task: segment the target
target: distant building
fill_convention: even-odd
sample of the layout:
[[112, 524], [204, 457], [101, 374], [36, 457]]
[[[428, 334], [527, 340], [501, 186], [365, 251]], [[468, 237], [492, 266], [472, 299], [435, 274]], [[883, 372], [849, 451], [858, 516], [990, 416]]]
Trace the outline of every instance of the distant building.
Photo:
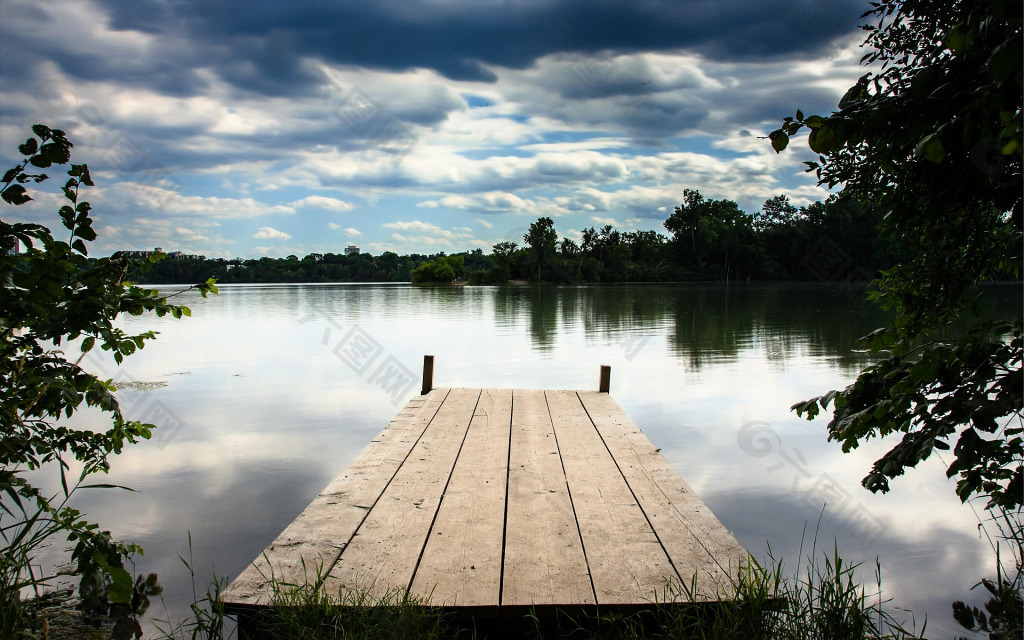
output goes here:
[[167, 254], [169, 258], [176, 260], [205, 260], [207, 256], [195, 254], [186, 254], [179, 251], [175, 251]]
[[8, 255], [17, 255], [21, 253], [21, 244], [19, 239], [15, 238], [13, 247], [8, 251]]
[[350, 244], [345, 250], [345, 256], [360, 255], [360, 248], [353, 244]]

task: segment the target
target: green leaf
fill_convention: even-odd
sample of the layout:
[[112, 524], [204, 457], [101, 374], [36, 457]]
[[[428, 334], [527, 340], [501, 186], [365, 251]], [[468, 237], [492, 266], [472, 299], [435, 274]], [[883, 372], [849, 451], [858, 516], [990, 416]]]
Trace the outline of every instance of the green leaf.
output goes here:
[[820, 116], [816, 115], [812, 115], [805, 120], [804, 124], [812, 129], [820, 127], [824, 124], [825, 120]]
[[90, 336], [83, 339], [81, 346], [82, 353], [85, 353], [89, 351], [94, 347], [95, 341], [94, 337]]
[[923, 157], [932, 163], [940, 164], [945, 156], [945, 151], [941, 141], [935, 132], [926, 136], [919, 141], [915, 149], [915, 153], [918, 158]]
[[796, 112], [796, 120], [799, 121], [803, 121], [804, 119], [804, 115], [802, 111], [798, 109]]
[[75, 239], [72, 243], [71, 247], [83, 255], [88, 255], [87, 247], [86, 246], [82, 239]]
[[52, 137], [52, 133], [50, 129], [46, 126], [41, 124], [35, 124], [32, 126], [32, 130], [36, 135], [45, 140]]
[[131, 598], [133, 585], [131, 575], [122, 567], [114, 567], [100, 552], [94, 552], [93, 558], [104, 570], [111, 577], [111, 583], [108, 587], [107, 591], [109, 599], [113, 602], [120, 603], [125, 603], [130, 602]]
[[29, 162], [34, 166], [41, 168], [45, 168], [49, 167], [53, 164], [46, 156], [42, 155], [35, 155], [30, 158]]
[[15, 206], [23, 204], [31, 200], [23, 186], [19, 184], [13, 184], [6, 188], [0, 195], [5, 202]]
[[43, 145], [40, 149], [40, 152], [49, 159], [52, 163], [59, 164], [67, 163], [70, 159], [70, 150], [65, 146], [56, 142], [52, 142]]
[[836, 137], [834, 131], [825, 124], [816, 128], [813, 128], [808, 138], [808, 143], [810, 147], [815, 153], [822, 154], [830, 153], [836, 149]]
[[86, 164], [72, 164], [72, 168], [68, 172], [69, 175], [79, 178], [79, 181], [86, 186], [94, 186], [90, 176], [88, 168]]
[[74, 224], [75, 214], [74, 209], [67, 205], [64, 205], [58, 210], [64, 227], [70, 230], [74, 230]]
[[1014, 75], [1020, 77], [1022, 65], [1020, 35], [1007, 39], [994, 50], [987, 63], [989, 74], [995, 82], [1002, 82]]
[[789, 141], [789, 137], [785, 132], [779, 129], [769, 133], [769, 139], [774, 150], [778, 153], [785, 149], [788, 145]]
[[28, 156], [35, 154], [38, 148], [37, 141], [35, 138], [28, 138], [26, 142], [18, 147], [19, 152], [23, 155]]
[[968, 49], [972, 43], [974, 36], [973, 32], [963, 32], [958, 27], [954, 27], [947, 35], [945, 41], [945, 45], [954, 53], [959, 55]]
[[107, 483], [97, 483], [99, 484], [79, 485], [79, 488], [86, 489], [102, 488], [103, 489], [121, 489], [132, 492], [137, 491], [127, 486]]

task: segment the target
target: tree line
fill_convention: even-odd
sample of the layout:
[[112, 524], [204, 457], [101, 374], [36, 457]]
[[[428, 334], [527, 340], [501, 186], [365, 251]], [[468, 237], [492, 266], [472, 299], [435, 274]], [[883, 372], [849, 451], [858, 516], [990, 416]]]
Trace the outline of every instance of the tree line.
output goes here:
[[683, 281], [868, 281], [907, 256], [907, 250], [898, 241], [877, 239], [881, 212], [851, 200], [831, 199], [796, 208], [784, 194], [770, 198], [756, 214], [746, 214], [734, 201], [705, 198], [698, 190], [685, 189], [682, 201], [664, 222], [666, 233], [650, 230], [619, 231], [610, 225], [583, 229], [575, 239], [560, 236], [551, 217], [542, 217], [532, 223], [520, 242], [509, 240], [495, 244], [487, 254], [481, 248], [454, 254], [355, 254], [313, 253], [300, 257], [221, 260], [162, 260], [144, 274], [134, 274], [137, 282], [152, 284], [203, 281], [213, 276], [221, 283], [300, 282], [392, 282], [437, 283], [466, 280], [471, 284], [499, 284], [515, 281], [562, 283], [666, 282]]

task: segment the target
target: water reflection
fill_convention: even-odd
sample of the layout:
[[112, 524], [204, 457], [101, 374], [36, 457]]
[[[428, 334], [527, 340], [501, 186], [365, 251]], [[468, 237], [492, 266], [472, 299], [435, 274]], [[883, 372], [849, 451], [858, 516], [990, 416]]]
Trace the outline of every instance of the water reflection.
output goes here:
[[[991, 570], [991, 556], [975, 535], [976, 517], [957, 501], [937, 459], [899, 480], [889, 495], [876, 496], [860, 488], [860, 479], [884, 449], [875, 441], [848, 455], [826, 440], [825, 421], [800, 421], [788, 409], [792, 403], [849, 383], [866, 360], [854, 340], [885, 322], [884, 314], [859, 302], [859, 293], [821, 285], [628, 285], [593, 287], [414, 287], [403, 285], [295, 285], [291, 286], [224, 286], [221, 295], [206, 300], [186, 293], [194, 317], [187, 320], [123, 318], [128, 330], [157, 329], [160, 338], [117, 369], [111, 361], [85, 363], [135, 380], [167, 382], [161, 389], [135, 393], [128, 415], [143, 420], [157, 406], [181, 426], [171, 436], [155, 438], [114, 459], [109, 482], [135, 487], [138, 493], [93, 492], [80, 495], [76, 505], [122, 538], [140, 543], [146, 550], [138, 569], [160, 572], [171, 616], [184, 616], [192, 590], [178, 560], [192, 532], [197, 576], [236, 576], [392, 418], [419, 382], [397, 402], [372, 374], [389, 358], [418, 376], [423, 353], [437, 355], [436, 385], [538, 388], [596, 388], [599, 364], [612, 364], [612, 395], [749, 551], [764, 555], [766, 543], [795, 564], [804, 522], [816, 523], [825, 489], [830, 497], [818, 545], [830, 548], [832, 535], [856, 558], [871, 564], [878, 554], [891, 576], [884, 579], [895, 602], [930, 615], [929, 630], [951, 635], [950, 597], [967, 598], [970, 585]], [[775, 433], [772, 455], [757, 457], [740, 443], [744, 427], [757, 420]], [[1019, 314], [1022, 298], [1019, 286], [991, 288], [992, 315]], [[354, 350], [353, 335], [361, 336], [370, 350]], [[863, 527], [865, 509], [881, 532]]]
[[875, 561], [880, 564], [883, 599], [893, 597], [895, 605], [914, 614], [889, 609], [909, 628], [914, 622], [919, 632], [928, 615], [927, 638], [951, 638], [958, 629], [951, 620], [950, 605], [955, 600], [975, 599], [975, 606], [981, 606], [981, 597], [970, 589], [979, 580], [978, 567], [990, 564], [988, 555], [969, 530], [939, 526], [927, 531], [888, 525], [869, 548], [861, 547], [845, 533], [857, 523], [847, 517], [824, 513], [787, 492], [756, 491], [748, 494], [707, 492], [701, 497], [722, 521], [737, 523], [731, 530], [749, 551], [766, 562], [774, 558], [784, 560], [785, 576], [805, 579], [809, 560], [812, 556], [819, 567], [833, 552], [833, 542], [838, 539], [840, 551], [845, 561], [860, 563], [857, 574], [870, 594], [876, 589]]
[[[864, 289], [797, 285], [622, 285], [599, 287], [502, 287], [492, 289], [495, 326], [517, 327], [528, 321], [532, 349], [550, 354], [559, 343], [559, 330], [581, 331], [588, 340], [614, 341], [624, 333], [668, 333], [671, 352], [692, 371], [720, 361], [736, 360], [742, 351], [754, 348], [765, 351], [773, 361], [784, 367], [787, 359], [805, 354], [815, 357], [833, 357], [838, 368], [854, 369], [862, 365], [865, 358], [851, 349], [856, 339], [886, 322], [886, 314], [863, 302]], [[463, 301], [447, 299], [458, 308]]]

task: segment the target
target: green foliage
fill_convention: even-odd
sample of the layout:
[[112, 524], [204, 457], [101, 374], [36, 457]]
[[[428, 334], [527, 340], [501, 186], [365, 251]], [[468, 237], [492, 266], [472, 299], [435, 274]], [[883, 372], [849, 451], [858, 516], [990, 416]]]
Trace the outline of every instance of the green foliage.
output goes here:
[[[946, 476], [957, 477], [956, 492], [962, 501], [986, 497], [987, 509], [1018, 517], [1024, 501], [1024, 389], [1021, 315], [1007, 323], [980, 320], [977, 284], [1002, 276], [1019, 277], [1021, 263], [1024, 76], [1021, 57], [1024, 8], [1015, 0], [948, 2], [941, 0], [878, 0], [866, 14], [876, 21], [866, 26], [868, 52], [861, 61], [879, 66], [848, 90], [831, 116], [788, 117], [768, 138], [778, 153], [801, 128], [809, 128], [808, 144], [819, 160], [806, 163], [822, 185], [842, 185], [843, 196], [883, 210], [882, 235], [906, 245], [910, 255], [882, 273], [871, 297], [894, 314], [893, 322], [862, 340], [884, 358], [863, 370], [851, 386], [794, 405], [794, 411], [811, 419], [830, 404], [835, 405], [828, 435], [849, 451], [872, 437], [898, 436], [899, 441], [875, 463], [862, 484], [872, 491], [888, 491], [889, 481], [938, 451], [953, 450]], [[1022, 557], [1016, 554], [1016, 580], [981, 581], [991, 595], [988, 619], [982, 611], [954, 603], [956, 618], [968, 629], [992, 631], [991, 638], [1020, 637]]]
[[[1008, 512], [1004, 510], [990, 521], [998, 528], [997, 540], [994, 544], [996, 551], [996, 580], [983, 579], [972, 588], [983, 587], [989, 596], [984, 605], [984, 611], [976, 607], [971, 607], [961, 601], [956, 601], [952, 605], [954, 619], [964, 628], [976, 632], [988, 632], [990, 640], [1005, 640], [1024, 637], [1024, 561], [1024, 526], [1021, 522], [1020, 512]], [[1008, 548], [1013, 559], [1013, 567], [1006, 571], [1001, 561], [1004, 548]]]
[[[134, 582], [126, 565], [133, 554], [142, 552], [137, 546], [118, 542], [66, 503], [78, 486], [110, 487], [80, 484], [90, 475], [109, 470], [108, 455], [120, 453], [125, 446], [149, 437], [155, 425], [124, 419], [110, 380], [100, 380], [69, 359], [63, 348], [77, 342], [82, 354], [98, 345], [119, 363], [156, 336], [152, 331], [130, 336], [113, 324], [120, 313], [188, 316], [188, 307], [172, 305], [156, 291], [139, 288], [124, 280], [131, 269], [145, 270], [158, 259], [135, 261], [119, 255], [90, 261], [87, 243], [95, 240], [90, 204], [79, 199], [80, 188], [93, 185], [87, 165], [71, 165], [61, 190], [67, 202], [58, 212], [67, 240], [56, 240], [46, 226], [0, 221], [0, 313], [3, 319], [0, 338], [0, 380], [4, 398], [0, 413], [4, 431], [0, 443], [0, 533], [4, 539], [2, 570], [4, 620], [3, 637], [17, 637], [26, 631], [19, 591], [28, 587], [38, 591], [51, 578], [33, 569], [34, 555], [54, 536], [63, 535], [73, 544], [72, 559], [80, 578], [79, 595], [83, 605], [95, 614], [115, 617], [115, 629], [126, 629], [148, 595], [155, 594], [155, 581]], [[26, 159], [4, 174], [0, 196], [10, 206], [32, 200], [24, 184], [44, 182], [48, 175], [28, 173], [29, 167], [45, 168], [69, 162], [72, 145], [61, 131], [34, 124], [35, 136], [18, 147]], [[75, 428], [70, 421], [82, 405], [110, 413], [111, 427], [102, 433]], [[49, 497], [25, 479], [26, 471], [53, 467], [59, 474], [61, 491]], [[217, 291], [212, 280], [196, 287], [204, 294]], [[68, 477], [73, 460], [81, 466], [77, 476]], [[25, 248], [21, 253], [12, 253], [18, 242]]]
[[443, 256], [424, 262], [415, 268], [411, 274], [411, 280], [413, 284], [432, 283], [450, 283], [462, 277], [465, 272], [463, 256]]
[[991, 640], [1008, 640], [1012, 638], [1020, 638], [1024, 633], [1024, 608], [1021, 597], [1020, 585], [986, 579], [980, 583], [990, 595], [985, 605], [986, 613], [976, 607], [970, 607], [961, 601], [953, 602], [953, 615], [957, 622], [966, 629], [978, 632], [989, 632]]
[[[1021, 319], [1007, 326], [978, 321], [977, 285], [984, 280], [1021, 274], [1021, 135], [1022, 85], [1020, 65], [1022, 10], [1019, 2], [952, 3], [922, 0], [909, 2], [877, 2], [865, 16], [877, 17], [877, 24], [864, 27], [868, 33], [866, 63], [881, 63], [881, 71], [863, 76], [830, 116], [786, 118], [782, 128], [771, 135], [772, 143], [810, 127], [809, 144], [819, 155], [819, 162], [808, 163], [822, 185], [843, 185], [843, 196], [873, 205], [886, 213], [879, 225], [884, 235], [909, 247], [909, 256], [881, 274], [873, 299], [896, 314], [893, 323], [865, 338], [865, 343], [889, 356], [863, 371], [853, 386], [793, 406], [810, 419], [833, 401], [836, 409], [828, 431], [848, 452], [862, 440], [902, 432], [902, 441], [877, 462], [863, 484], [872, 491], [887, 491], [889, 480], [956, 441], [948, 476], [958, 475], [957, 492], [962, 500], [987, 495], [990, 507], [1017, 508], [1024, 502], [1021, 447]], [[958, 317], [975, 317], [974, 326], [964, 330]]]
[[[1024, 450], [1019, 423], [1006, 422], [1006, 415], [1019, 414], [1024, 401], [1024, 378], [1022, 374], [1022, 327], [1020, 318], [1015, 323], [995, 322], [978, 323], [959, 339], [929, 341], [904, 354], [894, 354], [865, 369], [851, 386], [842, 392], [833, 392], [793, 405], [797, 413], [812, 418], [834, 401], [834, 416], [828, 427], [830, 439], [841, 442], [845, 453], [858, 447], [862, 440], [902, 433], [900, 442], [874, 463], [863, 485], [871, 491], [889, 491], [889, 480], [930, 457], [934, 449], [950, 450], [949, 441], [959, 432], [953, 452], [955, 456], [947, 471], [948, 477], [958, 476], [956, 492], [964, 502], [976, 494], [989, 496], [989, 505], [1013, 510], [1023, 502], [1024, 480], [1021, 465]], [[883, 348], [889, 332], [880, 330], [869, 336], [875, 349]]]

